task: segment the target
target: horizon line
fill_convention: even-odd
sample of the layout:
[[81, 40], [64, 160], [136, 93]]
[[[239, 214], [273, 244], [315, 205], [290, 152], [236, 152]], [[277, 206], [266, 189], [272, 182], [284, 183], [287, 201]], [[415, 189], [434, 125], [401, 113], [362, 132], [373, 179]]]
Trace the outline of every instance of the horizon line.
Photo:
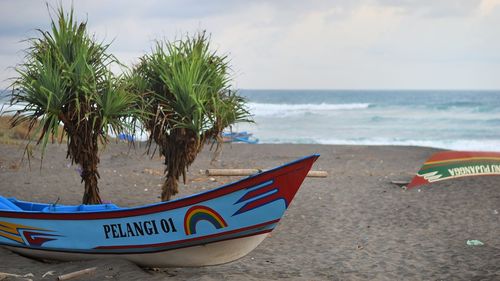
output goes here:
[[466, 88], [461, 89], [455, 88], [440, 88], [436, 89], [430, 88], [245, 88], [237, 88], [237, 90], [248, 90], [271, 91], [303, 91], [307, 90], [312, 91], [500, 91], [500, 88], [496, 89], [491, 88], [470, 88], [466, 89]]
[[[500, 92], [500, 88], [496, 89], [478, 88], [462, 88], [464, 89], [458, 88], [422, 88], [245, 88], [242, 87], [233, 89], [238, 91], [242, 90], [245, 91], [247, 90], [260, 91], [473, 91], [496, 92]], [[13, 89], [5, 88], [0, 88], [0, 92], [9, 92]]]

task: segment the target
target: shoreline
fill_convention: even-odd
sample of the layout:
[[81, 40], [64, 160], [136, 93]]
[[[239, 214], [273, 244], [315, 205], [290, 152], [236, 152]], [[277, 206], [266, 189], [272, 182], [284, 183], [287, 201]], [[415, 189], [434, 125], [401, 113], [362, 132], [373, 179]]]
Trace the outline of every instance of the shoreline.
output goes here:
[[[46, 272], [53, 270], [58, 275], [95, 266], [99, 267], [95, 274], [78, 280], [108, 279], [113, 280], [281, 280], [324, 280], [341, 279], [371, 280], [378, 279], [401, 280], [470, 279], [475, 278], [500, 279], [500, 236], [500, 215], [499, 176], [461, 178], [436, 183], [413, 190], [405, 190], [390, 183], [391, 180], [410, 180], [427, 158], [439, 149], [419, 147], [286, 144], [225, 144], [221, 154], [214, 166], [210, 166], [211, 154], [207, 149], [203, 150], [189, 170], [187, 186], [180, 184], [178, 197], [200, 192], [236, 180], [241, 177], [215, 177], [213, 182], [198, 170], [210, 168], [249, 168], [268, 169], [310, 154], [322, 154], [312, 169], [328, 171], [329, 175], [326, 179], [307, 178], [275, 231], [255, 250], [238, 261], [218, 266], [195, 268], [170, 268], [146, 271], [125, 261], [117, 260], [51, 263], [44, 263], [16, 255], [4, 249], [0, 249], [0, 271], [23, 275], [32, 272], [37, 280]], [[58, 199], [60, 204], [80, 204], [83, 188], [78, 175], [65, 157], [65, 145], [49, 145], [41, 169], [39, 159], [31, 159], [31, 171], [26, 162], [19, 164], [23, 149], [17, 145], [0, 144], [0, 188], [3, 196], [43, 202], [54, 202]], [[99, 185], [103, 199], [125, 207], [158, 202], [161, 188], [163, 166], [158, 158], [145, 155], [143, 147], [129, 151], [127, 143], [109, 144], [101, 156]], [[486, 245], [473, 247], [465, 245], [470, 238], [482, 241]]]

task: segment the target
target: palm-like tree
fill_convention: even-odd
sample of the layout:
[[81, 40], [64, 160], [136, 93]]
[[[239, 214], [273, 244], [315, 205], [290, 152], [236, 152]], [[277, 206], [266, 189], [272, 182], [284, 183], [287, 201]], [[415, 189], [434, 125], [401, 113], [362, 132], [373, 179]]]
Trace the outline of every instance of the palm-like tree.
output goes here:
[[133, 106], [137, 103], [137, 97], [124, 90], [119, 81], [110, 71], [110, 65], [117, 62], [115, 57], [107, 53], [108, 45], [97, 42], [94, 37], [88, 34], [86, 21], [78, 23], [74, 18], [72, 10], [66, 14], [60, 6], [57, 11], [57, 21], [51, 20], [51, 31], [38, 30], [41, 37], [29, 39], [30, 46], [26, 51], [25, 61], [16, 68], [19, 76], [14, 80], [11, 104], [25, 105], [23, 109], [17, 111], [11, 120], [12, 127], [28, 121], [30, 130], [38, 137], [37, 144], [42, 144], [42, 155], [48, 142], [56, 136], [62, 123], [63, 135], [67, 136], [67, 156], [72, 162], [81, 166], [81, 178], [85, 186], [83, 204], [100, 204], [101, 200], [97, 183], [99, 176], [97, 166], [99, 162], [98, 152], [99, 142], [105, 144], [108, 140], [108, 131], [120, 132], [130, 128], [125, 117], [135, 115], [138, 109]]
[[231, 81], [228, 73], [229, 69], [227, 56], [220, 56], [214, 51], [210, 50], [209, 38], [202, 32], [196, 36], [173, 42], [157, 42], [151, 54], [144, 55], [140, 60], [139, 64], [135, 66], [130, 76], [135, 91], [144, 95], [148, 115], [144, 115], [142, 122], [150, 134], [149, 145], [154, 142], [159, 148], [159, 153], [165, 157], [165, 181], [163, 185], [161, 198], [165, 202], [178, 192], [178, 181], [181, 175], [185, 181], [187, 169], [192, 163], [207, 141], [212, 140], [221, 140], [220, 135], [223, 129], [237, 122], [244, 121], [249, 121], [249, 114], [245, 107], [245, 100], [230, 89]]

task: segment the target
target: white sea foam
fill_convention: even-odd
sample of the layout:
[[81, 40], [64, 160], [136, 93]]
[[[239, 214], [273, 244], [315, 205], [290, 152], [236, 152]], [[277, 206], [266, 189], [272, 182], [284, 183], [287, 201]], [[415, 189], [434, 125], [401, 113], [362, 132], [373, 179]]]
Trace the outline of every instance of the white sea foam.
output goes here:
[[15, 111], [18, 110], [19, 110], [24, 108], [24, 105], [16, 105], [10, 106], [10, 104], [8, 103], [0, 103], [0, 114], [11, 115], [15, 114]]
[[335, 111], [356, 110], [369, 108], [370, 104], [368, 103], [358, 103], [336, 104], [323, 103], [319, 104], [282, 104], [260, 103], [252, 103], [251, 101], [248, 105], [250, 112], [256, 116], [263, 117], [268, 117], [273, 116], [278, 117], [302, 115], [311, 113], [320, 114]]
[[348, 140], [350, 139], [325, 139], [303, 138], [261, 138], [259, 143], [269, 143], [278, 144], [282, 143], [303, 144], [343, 145], [356, 145], [379, 146], [385, 145], [400, 146], [410, 146], [429, 147], [452, 150], [473, 151], [500, 151], [500, 140], [491, 140], [487, 141], [481, 140], [400, 140], [378, 139]]
[[500, 151], [500, 140], [469, 140], [465, 139], [445, 140], [398, 140], [390, 139], [375, 138], [371, 139], [354, 140], [332, 139], [318, 139], [315, 141], [319, 144], [353, 145], [384, 145], [407, 146], [413, 146], [430, 147], [453, 150], [476, 151]]

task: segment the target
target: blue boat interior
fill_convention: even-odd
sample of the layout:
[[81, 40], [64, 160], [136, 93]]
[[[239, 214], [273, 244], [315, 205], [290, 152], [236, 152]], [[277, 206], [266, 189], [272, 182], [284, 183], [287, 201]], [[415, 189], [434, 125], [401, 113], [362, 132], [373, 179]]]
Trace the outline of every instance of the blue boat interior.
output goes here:
[[87, 212], [96, 212], [114, 210], [122, 209], [114, 204], [83, 205], [67, 205], [51, 204], [37, 203], [25, 201], [20, 201], [14, 198], [6, 198], [0, 195], [0, 211], [34, 212], [53, 213], [64, 213]]

